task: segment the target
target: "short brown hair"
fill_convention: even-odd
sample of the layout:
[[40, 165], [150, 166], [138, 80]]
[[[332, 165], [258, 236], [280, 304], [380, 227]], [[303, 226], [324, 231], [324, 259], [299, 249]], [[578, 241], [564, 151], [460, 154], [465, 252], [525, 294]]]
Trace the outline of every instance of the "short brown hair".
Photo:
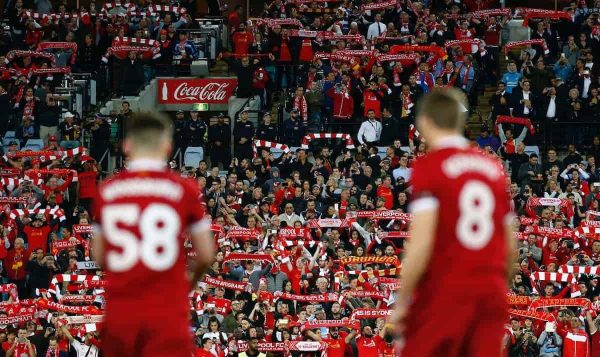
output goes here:
[[148, 147], [155, 147], [157, 141], [163, 138], [172, 138], [173, 131], [170, 119], [161, 114], [148, 112], [141, 112], [133, 115], [130, 118], [126, 119], [126, 138], [133, 141], [135, 146]]
[[466, 114], [463, 109], [466, 109], [464, 94], [459, 90], [451, 88], [437, 89], [425, 95], [420, 101], [418, 105], [418, 116], [424, 116], [430, 119], [434, 125], [442, 129], [458, 129], [462, 131], [464, 127], [466, 119]]

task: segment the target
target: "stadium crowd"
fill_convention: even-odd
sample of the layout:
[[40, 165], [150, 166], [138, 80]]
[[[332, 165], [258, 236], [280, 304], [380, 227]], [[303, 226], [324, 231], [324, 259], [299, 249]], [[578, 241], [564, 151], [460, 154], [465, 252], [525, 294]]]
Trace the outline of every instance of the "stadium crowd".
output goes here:
[[[289, 116], [280, 126], [266, 113], [256, 127], [244, 110], [237, 119], [219, 115], [211, 126], [196, 112], [177, 112], [174, 126], [177, 147], [204, 146], [207, 154], [197, 167], [172, 167], [197, 180], [211, 218], [218, 251], [215, 262], [202, 283], [190, 293], [190, 324], [200, 356], [328, 355], [333, 356], [393, 356], [394, 345], [385, 321], [393, 305], [404, 242], [408, 238], [411, 164], [427, 152], [427, 144], [414, 128], [415, 106], [423, 93], [448, 86], [460, 87], [468, 97], [470, 111], [475, 113], [481, 93], [495, 87], [489, 121], [473, 143], [503, 162], [512, 177], [509, 191], [518, 217], [515, 221], [519, 246], [507, 302], [511, 316], [505, 333], [505, 353], [511, 356], [600, 356], [598, 286], [600, 215], [600, 130], [564, 124], [598, 120], [600, 104], [600, 1], [570, 2], [563, 12], [499, 9], [498, 1], [370, 1], [278, 0], [266, 4], [262, 17], [246, 21], [240, 5], [226, 12], [233, 47], [222, 54], [238, 79], [237, 97], [259, 96], [262, 108], [269, 111], [274, 102], [283, 101]], [[156, 74], [169, 74], [172, 59], [196, 59], [200, 53], [180, 29], [198, 26], [184, 7], [195, 8], [195, 2], [178, 5], [95, 4], [77, 9], [58, 2], [14, 0], [6, 4], [9, 29], [0, 28], [0, 54], [4, 64], [0, 89], [0, 133], [14, 132], [14, 138], [5, 142], [1, 171], [2, 301], [0, 305], [0, 356], [97, 356], [104, 341], [100, 341], [103, 276], [90, 251], [92, 202], [98, 181], [110, 175], [97, 163], [107, 149], [118, 153], [123, 124], [131, 114], [128, 103], [108, 117], [65, 113], [53, 95], [62, 78], [72, 72], [93, 72], [102, 83], [101, 69], [111, 74], [104, 84], [111, 95], [133, 95]], [[531, 40], [501, 45], [501, 36], [512, 16], [523, 19], [532, 30]], [[566, 129], [551, 139], [556, 148], [541, 139], [550, 122]], [[20, 150], [29, 139], [43, 139], [41, 151]], [[525, 154], [526, 144], [547, 147], [541, 154]], [[91, 148], [81, 147], [84, 130], [92, 136]], [[213, 15], [224, 9], [215, 1], [208, 2]], [[509, 59], [505, 69], [498, 64], [505, 54]]]

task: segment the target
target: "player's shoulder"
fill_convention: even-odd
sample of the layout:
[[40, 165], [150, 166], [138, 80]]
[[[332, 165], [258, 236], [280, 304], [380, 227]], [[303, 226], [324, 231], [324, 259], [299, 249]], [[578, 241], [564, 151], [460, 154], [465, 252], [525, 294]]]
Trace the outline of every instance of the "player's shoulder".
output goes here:
[[110, 200], [112, 198], [126, 195], [159, 196], [164, 196], [176, 201], [180, 200], [190, 194], [194, 189], [193, 180], [188, 178], [184, 178], [170, 170], [150, 171], [129, 171], [125, 170], [114, 175], [109, 179], [104, 181], [99, 187], [99, 193], [102, 198]]
[[455, 178], [464, 174], [479, 174], [487, 177], [494, 181], [499, 178], [504, 176], [504, 169], [501, 163], [498, 159], [491, 156], [476, 148], [468, 147], [462, 148], [449, 148], [437, 151], [432, 156], [429, 167], [438, 166], [446, 177], [451, 178]]

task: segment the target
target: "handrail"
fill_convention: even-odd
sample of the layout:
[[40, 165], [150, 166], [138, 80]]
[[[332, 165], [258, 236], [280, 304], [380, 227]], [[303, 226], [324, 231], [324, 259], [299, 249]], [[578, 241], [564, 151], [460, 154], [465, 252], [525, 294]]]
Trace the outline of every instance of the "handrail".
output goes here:
[[177, 148], [177, 149], [173, 155], [172, 154], [171, 160], [177, 160], [178, 162], [178, 167], [181, 167], [183, 160], [182, 156], [182, 152], [181, 148]]
[[250, 100], [254, 98], [254, 96], [251, 96], [247, 98], [247, 99], [237, 112], [234, 114], [234, 118], [232, 118], [233, 122], [237, 121], [241, 112], [245, 110], [246, 105], [250, 102]]

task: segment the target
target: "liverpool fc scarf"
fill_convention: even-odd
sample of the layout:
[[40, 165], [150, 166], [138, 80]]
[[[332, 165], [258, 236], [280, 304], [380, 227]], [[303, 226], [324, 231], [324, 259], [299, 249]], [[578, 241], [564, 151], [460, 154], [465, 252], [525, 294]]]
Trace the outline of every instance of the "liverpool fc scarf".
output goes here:
[[536, 132], [532, 124], [530, 119], [526, 118], [513, 117], [509, 116], [498, 116], [496, 120], [496, 125], [503, 123], [508, 123], [526, 126], [529, 130], [529, 131], [532, 135]]

